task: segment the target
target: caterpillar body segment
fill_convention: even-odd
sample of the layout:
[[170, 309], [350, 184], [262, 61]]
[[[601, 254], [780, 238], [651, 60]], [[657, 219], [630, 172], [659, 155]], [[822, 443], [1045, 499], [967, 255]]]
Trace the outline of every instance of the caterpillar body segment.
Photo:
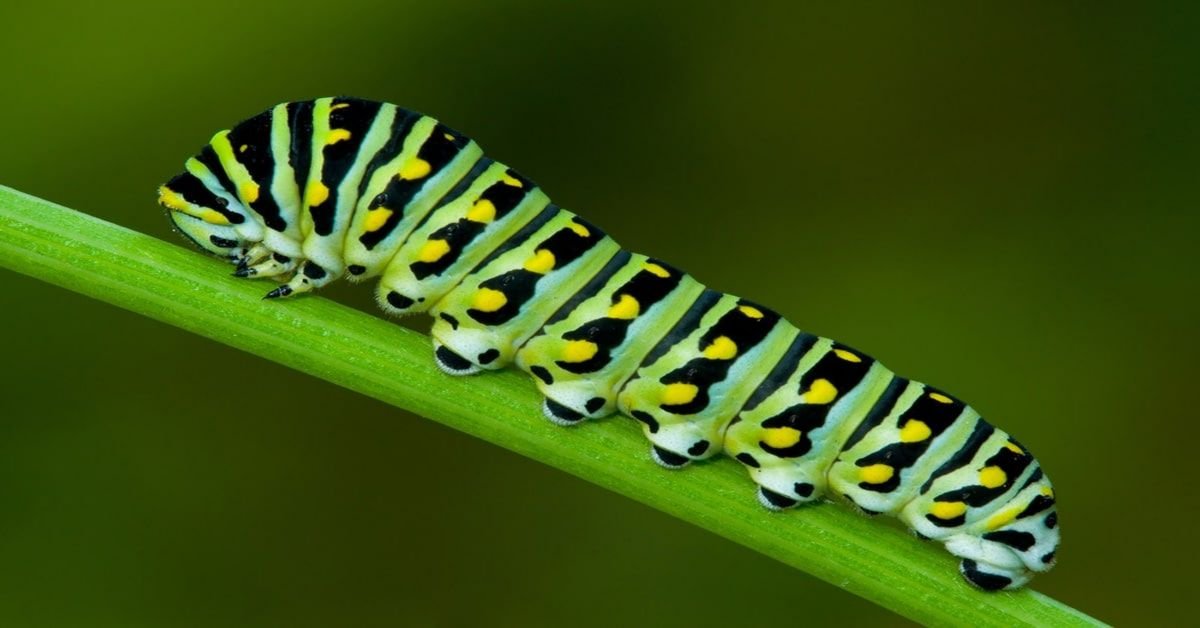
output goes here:
[[461, 181], [460, 189], [452, 190], [445, 201], [428, 214], [399, 248], [387, 265], [377, 288], [378, 302], [387, 313], [398, 315], [427, 311], [438, 300], [445, 295], [492, 253], [527, 228], [532, 228], [556, 212], [546, 212], [550, 201], [543, 192], [531, 184], [518, 187], [508, 181], [519, 182], [506, 166], [493, 162], [474, 179]]
[[[344, 248], [349, 276], [352, 281], [361, 281], [383, 273], [401, 245], [439, 201], [448, 195], [461, 180], [475, 181], [477, 177], [468, 175], [475, 169], [480, 172], [493, 162], [483, 159], [483, 152], [476, 143], [464, 137], [455, 135], [432, 119], [405, 111], [403, 117], [393, 120], [391, 142], [371, 159]], [[427, 167], [429, 173], [419, 177]]]
[[827, 494], [827, 472], [853, 433], [868, 419], [892, 377], [889, 371], [870, 358], [837, 345], [831, 340], [800, 332], [764, 382], [732, 421], [726, 433], [725, 444], [729, 454], [746, 466], [760, 488], [760, 500], [770, 508], [782, 509]]
[[620, 266], [611, 273], [603, 272], [546, 322], [541, 333], [528, 340], [517, 352], [517, 366], [534, 376], [534, 382], [547, 399], [546, 414], [557, 422], [570, 424], [586, 418], [599, 418], [617, 411], [617, 395], [629, 377], [671, 330], [679, 325], [679, 312], [696, 306], [705, 288], [691, 277], [665, 264], [642, 255], [625, 253], [614, 256], [614, 263]]
[[1059, 539], [1054, 491], [1040, 466], [1025, 448], [952, 395], [892, 373], [879, 362], [848, 346], [801, 331], [767, 307], [712, 290], [666, 263], [626, 251], [597, 227], [555, 205], [531, 180], [484, 155], [475, 142], [431, 118], [384, 103], [347, 98], [282, 103], [215, 136], [158, 194], [175, 227], [198, 246], [235, 264], [238, 277], [271, 277], [283, 282], [266, 296], [285, 297], [315, 289], [344, 276], [356, 281], [378, 278], [377, 301], [388, 314], [430, 313], [435, 361], [446, 374], [462, 375], [514, 365], [529, 373], [545, 399], [544, 413], [553, 422], [570, 426], [618, 412], [641, 422], [655, 461], [671, 469], [724, 453], [747, 467], [763, 506], [777, 511], [826, 496], [843, 498], [866, 513], [896, 516], [921, 537], [945, 543], [968, 582], [988, 590], [1015, 588], [1052, 566]]
[[524, 237], [519, 234], [510, 239], [521, 241], [510, 249], [494, 252], [431, 309], [434, 320], [431, 335], [452, 351], [484, 369], [498, 369], [512, 363], [518, 348], [541, 329], [550, 316], [611, 262], [621, 249], [612, 239], [567, 211], [555, 208], [550, 218]]
[[776, 314], [731, 295], [721, 295], [709, 306], [698, 299], [696, 307], [706, 309], [683, 338], [669, 337], [656, 348], [621, 391], [618, 400], [620, 412], [641, 421], [646, 435], [661, 459], [666, 451], [693, 460], [705, 459], [722, 452], [726, 426], [769, 372], [761, 367], [778, 361], [798, 331]]

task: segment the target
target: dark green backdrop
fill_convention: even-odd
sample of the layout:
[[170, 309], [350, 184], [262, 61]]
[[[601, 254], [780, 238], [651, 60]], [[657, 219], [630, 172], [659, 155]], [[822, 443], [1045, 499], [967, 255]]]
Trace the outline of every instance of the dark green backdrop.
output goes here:
[[[44, 0], [0, 5], [0, 182], [164, 238], [173, 238], [154, 202], [154, 189], [215, 131], [280, 100], [339, 94], [378, 98], [436, 114], [629, 246], [670, 260], [715, 286], [770, 304], [809, 330], [836, 337], [964, 397], [1038, 453], [1059, 490], [1064, 537], [1058, 569], [1035, 582], [1038, 589], [1105, 620], [1129, 624], [1180, 620], [1195, 577], [1197, 271], [1199, 100], [1195, 11], [1085, 7], [779, 9], [633, 3], [293, 2], [247, 6], [241, 2], [95, 4]], [[378, 403], [191, 335], [8, 272], [0, 274], [0, 624], [13, 626], [432, 625], [702, 625], [896, 624], [902, 620], [831, 586], [588, 484]], [[369, 294], [339, 286], [330, 296], [366, 307]]]

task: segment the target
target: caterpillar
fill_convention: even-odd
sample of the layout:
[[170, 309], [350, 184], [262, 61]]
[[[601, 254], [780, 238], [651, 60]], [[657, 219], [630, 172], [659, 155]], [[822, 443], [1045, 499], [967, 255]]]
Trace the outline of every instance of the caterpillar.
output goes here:
[[640, 422], [654, 461], [671, 470], [724, 453], [747, 467], [762, 506], [778, 511], [827, 496], [842, 498], [866, 514], [892, 514], [923, 539], [940, 541], [960, 562], [959, 570], [968, 582], [987, 591], [1017, 588], [1053, 566], [1059, 535], [1053, 486], [1027, 449], [960, 400], [934, 387], [898, 376], [870, 357], [846, 345], [802, 331], [763, 305], [711, 289], [666, 262], [624, 250], [599, 228], [552, 203], [537, 184], [486, 155], [474, 141], [430, 117], [383, 102], [337, 97], [279, 104], [215, 135], [158, 194], [175, 228], [203, 250], [236, 263], [235, 276], [280, 279], [266, 298], [299, 296], [345, 276], [354, 283], [377, 277], [377, 302], [388, 315], [430, 314], [435, 362], [448, 375], [466, 375], [513, 364], [533, 376], [547, 419], [566, 427], [619, 412]]

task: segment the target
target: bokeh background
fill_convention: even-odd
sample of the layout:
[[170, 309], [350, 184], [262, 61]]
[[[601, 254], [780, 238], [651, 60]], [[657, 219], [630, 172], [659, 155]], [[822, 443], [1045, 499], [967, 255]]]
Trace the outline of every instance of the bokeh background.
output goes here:
[[[1128, 624], [1182, 622], [1195, 580], [1197, 258], [1200, 75], [1195, 7], [1010, 6], [983, 8], [619, 3], [483, 2], [89, 3], [0, 3], [0, 182], [162, 238], [175, 239], [154, 202], [154, 189], [213, 133], [278, 101], [338, 94], [377, 98], [432, 113], [542, 184], [558, 202], [587, 216], [631, 248], [664, 257], [719, 287], [772, 305], [806, 329], [836, 337], [967, 399], [1037, 452], [1058, 488], [1065, 541], [1057, 570], [1035, 581], [1036, 588], [1107, 621]], [[9, 626], [751, 625], [904, 624], [903, 620], [819, 580], [569, 476], [358, 395], [149, 320], [6, 271], [0, 271], [0, 622]], [[332, 298], [369, 308], [368, 290], [329, 289]]]

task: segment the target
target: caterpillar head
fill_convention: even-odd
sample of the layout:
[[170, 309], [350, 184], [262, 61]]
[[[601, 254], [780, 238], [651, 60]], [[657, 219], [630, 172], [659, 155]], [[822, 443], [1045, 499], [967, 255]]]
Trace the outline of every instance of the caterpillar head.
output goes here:
[[181, 211], [169, 211], [168, 215], [176, 230], [183, 234], [188, 239], [203, 250], [223, 258], [233, 260], [242, 257], [245, 253], [247, 244], [240, 240], [236, 231], [233, 227], [209, 223]]
[[159, 188], [159, 204], [169, 210], [168, 215], [176, 229], [203, 250], [225, 258], [235, 258], [242, 254], [247, 246], [237, 226], [246, 222], [237, 201], [224, 194], [213, 193], [199, 178], [189, 172], [185, 172], [173, 178]]

